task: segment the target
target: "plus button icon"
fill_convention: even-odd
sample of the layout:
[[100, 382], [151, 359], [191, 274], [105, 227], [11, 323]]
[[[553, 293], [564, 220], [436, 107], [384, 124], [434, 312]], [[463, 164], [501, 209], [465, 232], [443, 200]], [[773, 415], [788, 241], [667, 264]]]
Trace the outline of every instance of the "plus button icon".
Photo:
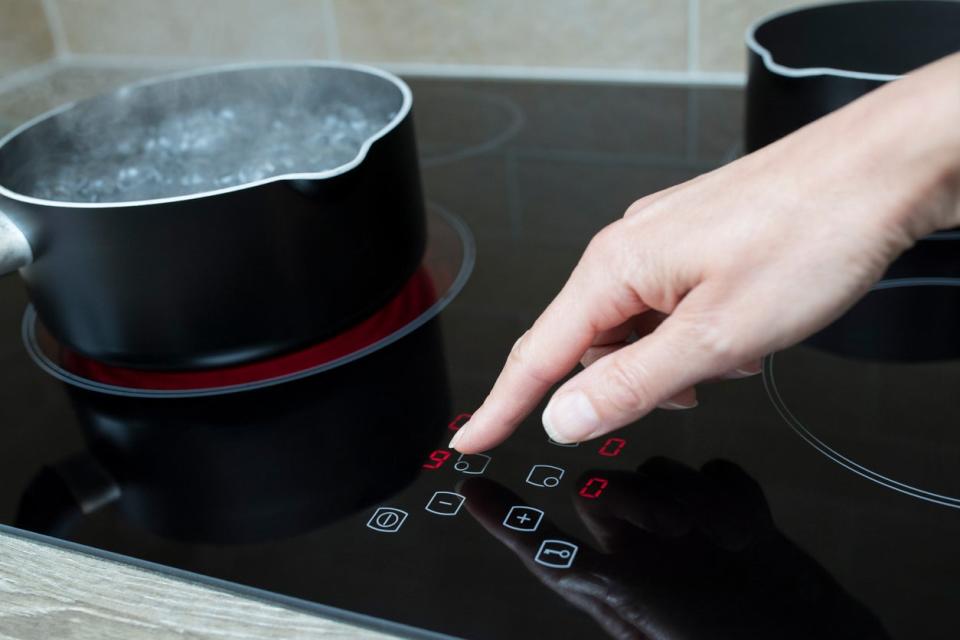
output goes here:
[[543, 516], [543, 511], [535, 508], [522, 505], [512, 506], [503, 522], [503, 526], [516, 531], [529, 532], [536, 531], [540, 523]]

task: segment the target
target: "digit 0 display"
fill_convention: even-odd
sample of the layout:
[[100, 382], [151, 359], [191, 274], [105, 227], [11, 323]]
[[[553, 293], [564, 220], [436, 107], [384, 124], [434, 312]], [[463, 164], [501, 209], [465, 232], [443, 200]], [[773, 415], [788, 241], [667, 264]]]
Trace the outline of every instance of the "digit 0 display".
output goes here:
[[617, 457], [626, 445], [626, 440], [618, 437], [611, 437], [605, 441], [598, 451], [600, 455], [608, 457]]
[[452, 456], [451, 451], [440, 449], [441, 450], [436, 450], [429, 454], [429, 461], [423, 464], [423, 468], [433, 470], [438, 469]]
[[453, 431], [457, 431], [470, 420], [473, 414], [467, 413], [461, 413], [452, 420], [448, 425], [449, 430]]
[[580, 496], [589, 499], [596, 499], [601, 495], [608, 485], [608, 479], [597, 477], [592, 477], [586, 481], [578, 492]]

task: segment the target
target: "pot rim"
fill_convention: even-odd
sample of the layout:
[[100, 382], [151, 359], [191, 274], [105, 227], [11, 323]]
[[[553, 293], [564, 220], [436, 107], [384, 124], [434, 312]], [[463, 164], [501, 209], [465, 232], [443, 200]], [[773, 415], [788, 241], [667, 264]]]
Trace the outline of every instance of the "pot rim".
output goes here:
[[[101, 209], [165, 204], [186, 201], [235, 192], [279, 181], [296, 180], [322, 180], [346, 173], [362, 163], [374, 143], [391, 131], [408, 116], [412, 107], [412, 93], [407, 83], [391, 72], [369, 65], [335, 61], [298, 60], [263, 62], [242, 62], [197, 68], [154, 76], [119, 86], [111, 92], [124, 91], [180, 79], [242, 70], [298, 67], [307, 68], [329, 68], [350, 70], [380, 77], [394, 85], [401, 93], [403, 101], [396, 115], [378, 131], [367, 138], [350, 161], [320, 172], [306, 172], [286, 173], [223, 188], [169, 197], [138, 200], [107, 202], [81, 202], [44, 199], [12, 191], [0, 183], [0, 195], [15, 201], [34, 205], [81, 209]], [[28, 120], [0, 138], [0, 153], [7, 143], [39, 123], [67, 111], [89, 98], [69, 102], [42, 113]]]
[[753, 22], [748, 28], [745, 34], [746, 44], [749, 50], [761, 57], [765, 67], [772, 73], [793, 78], [827, 76], [851, 79], [886, 82], [900, 79], [902, 75], [864, 72], [828, 67], [792, 67], [776, 62], [771, 51], [759, 43], [756, 38], [756, 31], [765, 24], [789, 15], [828, 7], [872, 3], [877, 0], [852, 0], [854, 1], [833, 3], [827, 2], [812, 2], [808, 4], [784, 9], [766, 15]]

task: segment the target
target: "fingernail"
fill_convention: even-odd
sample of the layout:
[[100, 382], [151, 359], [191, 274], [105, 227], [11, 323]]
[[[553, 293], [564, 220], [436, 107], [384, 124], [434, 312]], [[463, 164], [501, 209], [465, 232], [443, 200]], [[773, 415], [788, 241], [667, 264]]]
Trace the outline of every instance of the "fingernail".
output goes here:
[[547, 433], [554, 441], [565, 444], [580, 441], [587, 434], [592, 434], [599, 430], [600, 424], [599, 416], [585, 393], [581, 391], [571, 391], [553, 397], [544, 411], [542, 419], [544, 427]]
[[463, 433], [467, 428], [470, 423], [469, 421], [461, 426], [457, 431], [449, 442], [448, 447], [455, 449], [458, 442], [461, 438]]
[[757, 375], [762, 371], [759, 369], [753, 370], [738, 368], [728, 372], [721, 377], [724, 379], [741, 379]]
[[699, 401], [695, 400], [691, 403], [686, 404], [678, 402], [672, 400], [670, 401], [666, 401], [658, 405], [659, 408], [669, 410], [683, 410], [695, 408], [699, 405]]

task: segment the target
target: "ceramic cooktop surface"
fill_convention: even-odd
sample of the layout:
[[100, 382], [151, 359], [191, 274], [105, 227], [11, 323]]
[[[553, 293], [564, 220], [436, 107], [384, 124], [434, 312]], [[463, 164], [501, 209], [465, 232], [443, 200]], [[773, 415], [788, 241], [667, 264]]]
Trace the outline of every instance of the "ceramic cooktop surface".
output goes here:
[[953, 638], [960, 596], [960, 401], [959, 288], [955, 271], [935, 260], [910, 281], [893, 272], [850, 315], [811, 341], [767, 359], [763, 376], [702, 386], [696, 410], [654, 413], [640, 422], [592, 442], [565, 447], [548, 441], [535, 414], [510, 441], [483, 455], [459, 455], [446, 444], [489, 388], [513, 342], [559, 289], [592, 234], [621, 214], [632, 200], [708, 170], [737, 155], [742, 113], [739, 89], [423, 80], [411, 82], [434, 245], [411, 300], [397, 302], [401, 321], [364, 335], [362, 358], [340, 348], [307, 374], [221, 394], [137, 393], [160, 385], [65, 358], [25, 311], [29, 303], [17, 276], [0, 279], [0, 530], [152, 568], [336, 618], [413, 637], [512, 638]]

